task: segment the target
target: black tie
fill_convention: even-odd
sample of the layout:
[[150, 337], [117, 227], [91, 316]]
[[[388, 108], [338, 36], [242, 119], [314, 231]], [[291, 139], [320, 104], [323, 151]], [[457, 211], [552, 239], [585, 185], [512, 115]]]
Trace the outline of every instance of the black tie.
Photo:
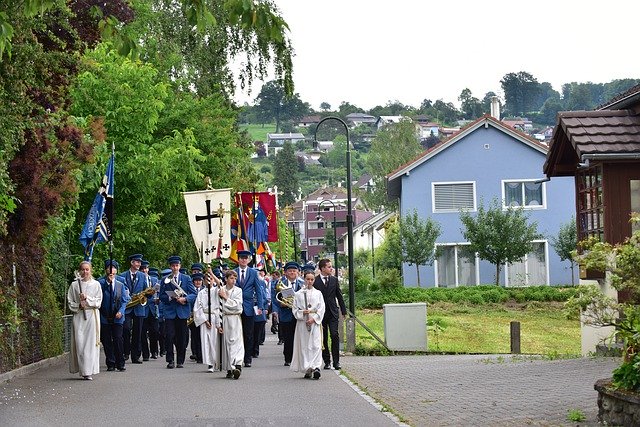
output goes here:
[[323, 276], [323, 281], [325, 288], [327, 285], [328, 279], [329, 278], [325, 276], [324, 278]]
[[245, 271], [243, 270], [241, 270], [241, 274], [240, 283], [241, 286], [244, 285], [244, 281], [245, 277], [244, 275]]

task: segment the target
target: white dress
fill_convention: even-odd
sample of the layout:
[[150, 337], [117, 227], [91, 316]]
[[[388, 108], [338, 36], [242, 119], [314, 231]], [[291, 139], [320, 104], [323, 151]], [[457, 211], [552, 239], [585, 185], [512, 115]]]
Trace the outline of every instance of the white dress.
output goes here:
[[[323, 362], [322, 357], [322, 320], [324, 315], [325, 309], [324, 299], [321, 292], [314, 288], [309, 289], [303, 288], [296, 292], [294, 298], [294, 303], [292, 309], [293, 314], [297, 321], [294, 338], [293, 355], [290, 370], [297, 372], [306, 372], [321, 367]], [[306, 315], [313, 318], [314, 322], [309, 329], [306, 323], [306, 317], [303, 313], [305, 307], [313, 312]], [[305, 303], [305, 294], [306, 296], [306, 306]]]
[[[220, 368], [220, 356], [218, 348], [219, 344], [219, 335], [217, 329], [221, 325], [220, 312], [220, 300], [217, 292], [218, 288], [214, 286], [211, 289], [210, 305], [209, 302], [209, 294], [210, 290], [206, 287], [199, 292], [195, 302], [193, 312], [195, 325], [200, 328], [202, 355], [203, 364], [214, 366], [216, 370]], [[208, 329], [204, 322], [209, 321], [209, 313], [210, 313], [212, 328]]]
[[236, 365], [242, 366], [244, 358], [244, 348], [241, 315], [243, 311], [243, 306], [242, 289], [234, 286], [229, 292], [229, 299], [223, 300], [222, 309], [222, 316], [223, 338], [222, 370], [234, 370]]
[[100, 357], [100, 321], [99, 310], [102, 300], [102, 290], [98, 281], [91, 279], [87, 281], [81, 280], [82, 291], [86, 296], [87, 305], [84, 310], [80, 309], [80, 289], [78, 280], [73, 281], [68, 288], [67, 297], [69, 309], [74, 313], [73, 320], [73, 328], [69, 366], [70, 373], [78, 373], [82, 376], [89, 376], [99, 373]]

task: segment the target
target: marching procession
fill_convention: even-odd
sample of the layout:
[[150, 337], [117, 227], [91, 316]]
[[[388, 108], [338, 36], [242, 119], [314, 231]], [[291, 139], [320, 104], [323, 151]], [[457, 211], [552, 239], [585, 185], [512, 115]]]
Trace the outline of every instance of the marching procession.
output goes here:
[[[125, 372], [128, 364], [141, 364], [164, 356], [167, 369], [184, 368], [187, 348], [191, 342], [191, 360], [203, 366], [203, 372], [221, 372], [228, 378], [239, 379], [244, 369], [250, 368], [265, 340], [267, 319], [271, 319], [271, 332], [279, 335], [278, 345], [282, 345], [284, 366], [309, 378], [321, 378], [321, 368], [330, 369], [333, 356], [333, 369], [340, 369], [337, 336], [338, 307], [343, 315], [346, 311], [343, 298], [334, 276], [328, 275], [334, 270], [329, 259], [319, 261], [320, 272], [317, 276], [313, 264], [302, 266], [292, 261], [285, 263], [282, 277], [277, 270], [269, 276], [264, 269], [250, 267], [251, 251], [239, 250], [237, 268], [229, 270], [224, 262], [214, 269], [194, 262], [189, 275], [183, 267], [180, 255], [167, 258], [168, 269], [160, 271], [150, 266], [141, 253], [128, 256], [129, 268], [121, 272], [119, 262], [111, 259], [104, 261], [104, 276], [94, 280], [91, 262], [83, 261], [79, 266], [79, 276], [69, 286], [67, 299], [70, 310], [74, 313], [72, 347], [69, 357], [69, 370], [90, 381], [100, 370], [100, 343], [103, 347], [107, 371]], [[328, 337], [333, 341], [329, 351]]]

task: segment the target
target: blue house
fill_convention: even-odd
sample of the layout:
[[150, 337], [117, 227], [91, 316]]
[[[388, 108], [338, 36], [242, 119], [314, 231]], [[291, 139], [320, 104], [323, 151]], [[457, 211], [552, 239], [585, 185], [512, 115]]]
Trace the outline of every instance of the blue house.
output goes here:
[[[387, 192], [390, 199], [398, 198], [402, 217], [416, 209], [420, 217], [432, 219], [441, 226], [441, 234], [436, 243], [441, 253], [432, 266], [420, 266], [420, 282], [423, 287], [452, 287], [495, 283], [495, 266], [479, 258], [468, 250], [469, 243], [464, 240], [460, 215], [461, 210], [476, 211], [481, 202], [486, 208], [496, 199], [501, 201], [503, 208], [510, 206], [523, 206], [531, 221], [535, 221], [543, 238], [534, 242], [534, 250], [520, 262], [504, 266], [501, 275], [501, 285], [510, 286], [572, 284], [570, 262], [561, 260], [551, 245], [551, 238], [557, 236], [560, 226], [570, 221], [575, 212], [574, 182], [572, 178], [559, 178], [547, 183], [542, 169], [548, 150], [547, 146], [487, 115], [471, 123], [447, 140], [437, 144], [412, 161], [387, 176]], [[417, 286], [416, 268], [405, 263], [403, 267], [404, 286]]]

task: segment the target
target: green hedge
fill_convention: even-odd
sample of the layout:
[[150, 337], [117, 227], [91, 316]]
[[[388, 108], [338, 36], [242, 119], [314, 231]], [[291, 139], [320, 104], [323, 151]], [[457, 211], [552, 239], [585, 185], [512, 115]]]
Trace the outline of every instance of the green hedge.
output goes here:
[[386, 291], [376, 291], [358, 292], [355, 299], [357, 308], [362, 309], [366, 308], [373, 309], [382, 308], [383, 304], [424, 302], [428, 303], [443, 302], [476, 305], [492, 303], [504, 303], [511, 300], [520, 303], [534, 301], [554, 301], [563, 302], [576, 294], [578, 287], [537, 286], [529, 287], [507, 288], [490, 285], [481, 286], [450, 288], [397, 288]]

